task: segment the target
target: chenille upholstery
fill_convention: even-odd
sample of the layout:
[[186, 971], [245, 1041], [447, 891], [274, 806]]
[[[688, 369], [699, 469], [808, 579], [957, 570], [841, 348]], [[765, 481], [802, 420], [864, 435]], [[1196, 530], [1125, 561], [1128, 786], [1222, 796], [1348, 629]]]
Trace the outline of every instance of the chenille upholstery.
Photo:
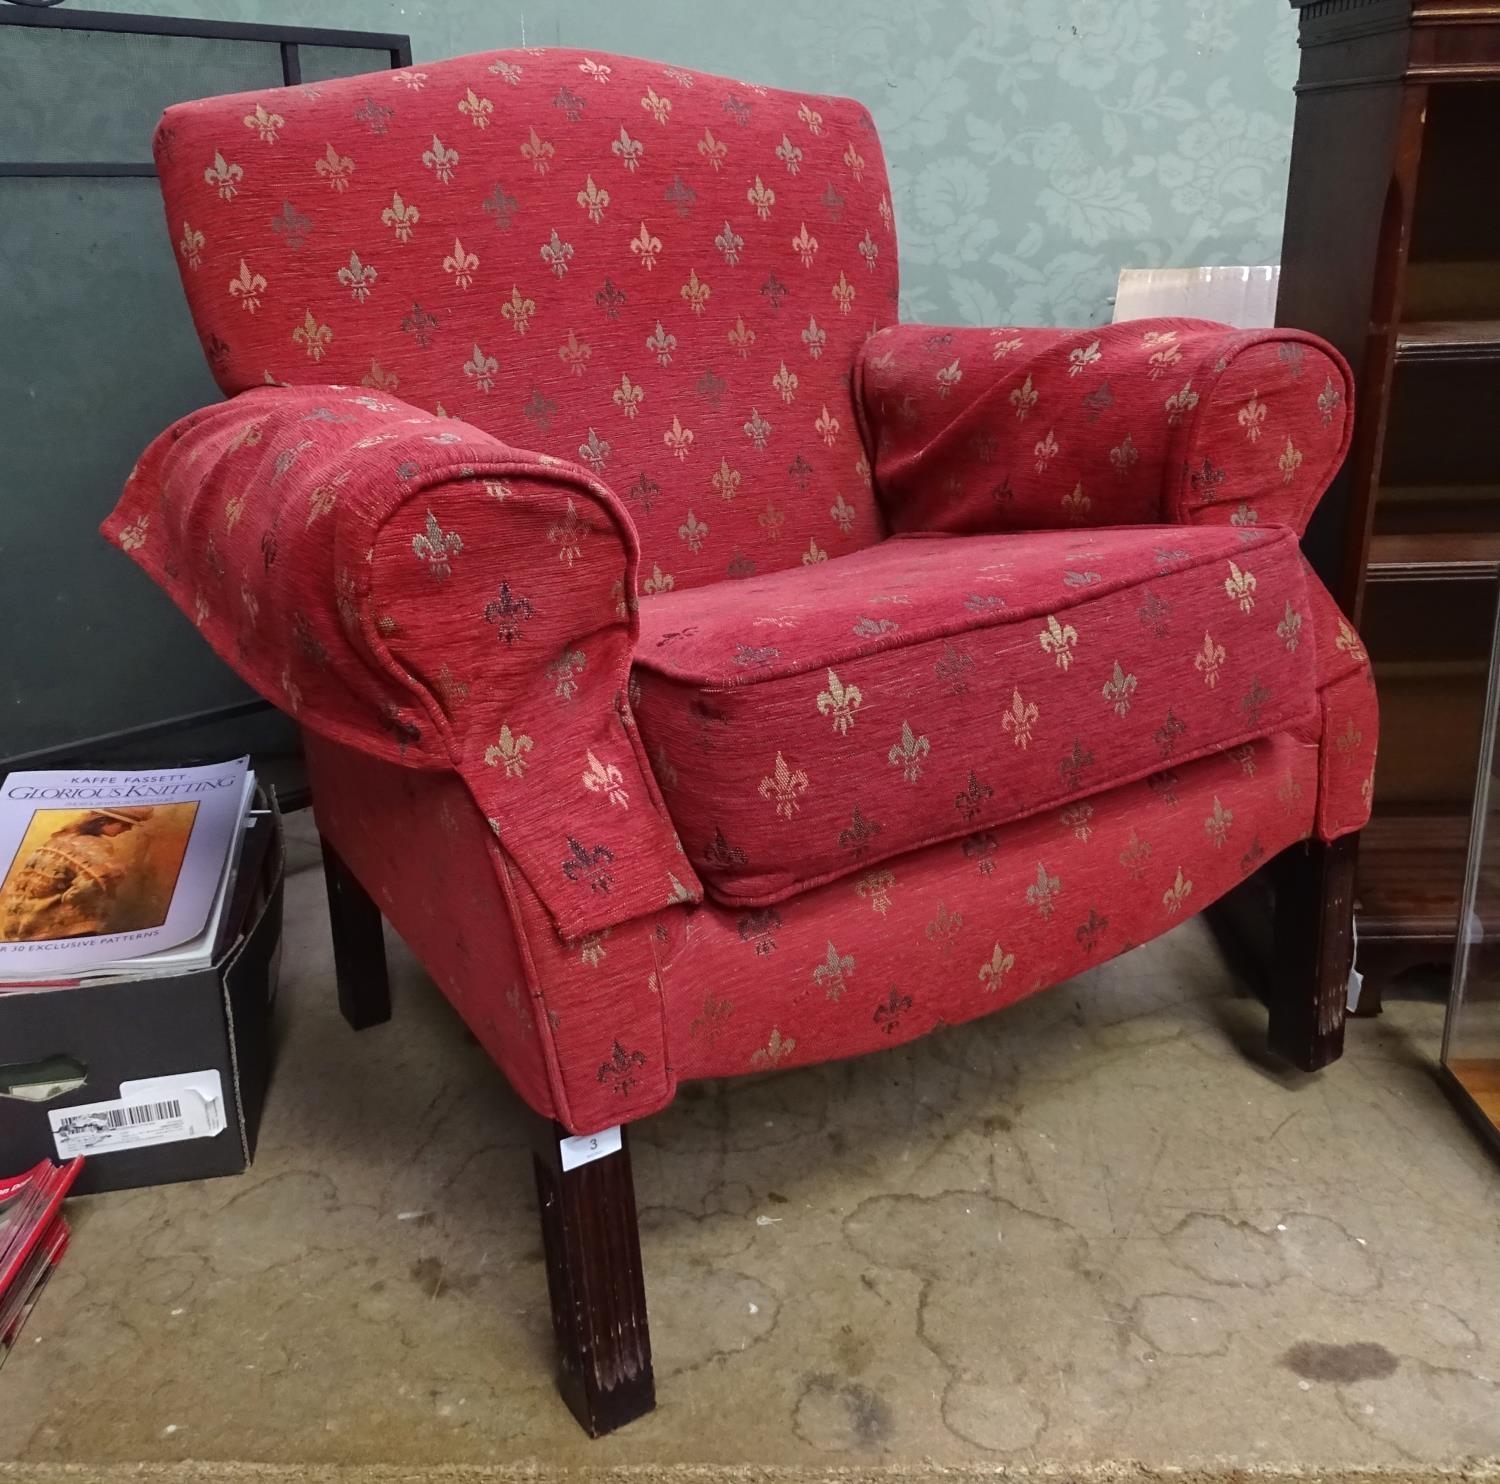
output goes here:
[[897, 326], [893, 207], [870, 115], [848, 100], [783, 93], [632, 59], [550, 50], [480, 55], [403, 71], [184, 105], [164, 118], [155, 151], [185, 290], [225, 401], [170, 428], [143, 455], [105, 532], [167, 590], [229, 664], [304, 725], [318, 824], [529, 1104], [580, 1132], [650, 1114], [687, 1078], [748, 1073], [871, 1051], [995, 1009], [1167, 930], [1295, 842], [1357, 831], [1367, 815], [1378, 722], [1360, 641], [1300, 558], [1296, 537], [1348, 445], [1349, 376], [1338, 356], [1308, 336], [1166, 320], [1085, 331]]

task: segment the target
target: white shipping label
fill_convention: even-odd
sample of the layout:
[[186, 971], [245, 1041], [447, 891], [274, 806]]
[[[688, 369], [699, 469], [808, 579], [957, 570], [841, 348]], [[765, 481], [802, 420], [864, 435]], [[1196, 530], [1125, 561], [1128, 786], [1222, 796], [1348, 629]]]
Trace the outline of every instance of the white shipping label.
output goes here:
[[58, 1157], [63, 1160], [79, 1155], [93, 1155], [215, 1136], [227, 1126], [219, 1071], [207, 1071], [122, 1082], [118, 1099], [48, 1111]]
[[622, 1147], [621, 1130], [618, 1124], [593, 1134], [567, 1137], [560, 1140], [561, 1162], [565, 1172], [619, 1151]]

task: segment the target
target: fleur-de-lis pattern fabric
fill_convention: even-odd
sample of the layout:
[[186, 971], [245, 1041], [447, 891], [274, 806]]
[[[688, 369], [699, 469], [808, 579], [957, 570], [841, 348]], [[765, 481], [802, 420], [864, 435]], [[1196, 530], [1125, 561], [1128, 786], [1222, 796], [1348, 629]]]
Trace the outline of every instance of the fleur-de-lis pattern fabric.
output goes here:
[[852, 100], [775, 91], [647, 61], [564, 50], [494, 52], [362, 77], [185, 104], [167, 110], [154, 149], [185, 290], [216, 379], [227, 394], [265, 383], [353, 383], [461, 418], [513, 445], [584, 464], [618, 493], [636, 526], [648, 573], [677, 588], [796, 564], [807, 549], [850, 552], [881, 533], [848, 385], [854, 349], [869, 332], [895, 320], [897, 243], [884, 164], [869, 113]]
[[857, 357], [856, 389], [882, 505], [893, 530], [968, 533], [1165, 522], [1284, 525], [1298, 532], [1346, 453], [1352, 429], [1350, 372], [1343, 358], [1316, 337], [1287, 329], [1238, 331], [1209, 321], [1165, 318], [1121, 323], [1092, 330], [898, 326], [870, 338]]
[[156, 142], [172, 240], [207, 354], [232, 401], [186, 418], [144, 453], [105, 532], [165, 589], [241, 676], [304, 723], [319, 824], [532, 1107], [580, 1132], [641, 1117], [669, 1101], [680, 1079], [756, 1072], [879, 1049], [1000, 1006], [1167, 930], [1297, 840], [1357, 830], [1368, 815], [1378, 728], [1363, 645], [1298, 556], [1296, 536], [1348, 443], [1349, 385], [1341, 361], [1310, 337], [1165, 320], [1095, 331], [890, 328], [897, 270], [883, 163], [865, 110], [844, 100], [777, 93], [646, 62], [563, 51], [505, 53], [171, 109]]
[[889, 540], [856, 555], [727, 586], [655, 598], [644, 604], [636, 664], [638, 725], [690, 859], [717, 899], [738, 905], [765, 905], [916, 848], [1065, 804], [1317, 715], [1314, 635], [1291, 647], [1279, 630], [1285, 610], [1307, 611], [1306, 575], [1294, 532], [1285, 527], [1142, 526], [1124, 529]]
[[634, 596], [638, 556], [631, 521], [610, 490], [580, 467], [509, 448], [480, 430], [357, 388], [253, 389], [184, 420], [146, 450], [104, 530], [188, 612], [224, 660], [308, 729], [414, 768], [455, 768], [563, 935], [574, 937], [701, 894], [642, 752], [626, 698], [637, 629]]

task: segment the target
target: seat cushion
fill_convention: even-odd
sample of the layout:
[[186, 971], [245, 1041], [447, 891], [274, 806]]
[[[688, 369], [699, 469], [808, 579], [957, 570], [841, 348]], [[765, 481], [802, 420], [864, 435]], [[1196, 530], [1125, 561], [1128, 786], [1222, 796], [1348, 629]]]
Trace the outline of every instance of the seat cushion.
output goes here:
[[1078, 828], [1087, 828], [1088, 795], [1315, 717], [1317, 704], [1304, 571], [1295, 534], [1286, 528], [1148, 526], [984, 536], [900, 536], [837, 560], [644, 600], [634, 674], [638, 723], [685, 850], [712, 894], [727, 904], [757, 908], [921, 845], [1078, 802]]

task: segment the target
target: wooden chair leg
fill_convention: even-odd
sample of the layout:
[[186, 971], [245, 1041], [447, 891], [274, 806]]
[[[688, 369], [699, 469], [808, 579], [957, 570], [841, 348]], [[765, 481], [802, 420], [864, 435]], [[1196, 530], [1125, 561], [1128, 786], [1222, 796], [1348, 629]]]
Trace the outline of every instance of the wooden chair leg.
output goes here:
[[391, 1009], [381, 912], [326, 838], [320, 837], [333, 943], [339, 1004], [342, 1015], [353, 1029], [360, 1030], [390, 1020]]
[[591, 1438], [606, 1434], [653, 1410], [655, 1394], [636, 1208], [626, 1131], [622, 1129], [620, 1150], [567, 1171], [562, 1168], [560, 1141], [569, 1136], [560, 1125], [539, 1119], [534, 1160], [550, 1300], [558, 1353], [558, 1386], [564, 1401]]
[[1357, 836], [1347, 836], [1329, 845], [1310, 840], [1287, 851], [1278, 862], [1274, 961], [1268, 995], [1270, 1048], [1303, 1071], [1315, 1071], [1338, 1059], [1343, 1050], [1348, 978], [1353, 952], [1352, 927]]

